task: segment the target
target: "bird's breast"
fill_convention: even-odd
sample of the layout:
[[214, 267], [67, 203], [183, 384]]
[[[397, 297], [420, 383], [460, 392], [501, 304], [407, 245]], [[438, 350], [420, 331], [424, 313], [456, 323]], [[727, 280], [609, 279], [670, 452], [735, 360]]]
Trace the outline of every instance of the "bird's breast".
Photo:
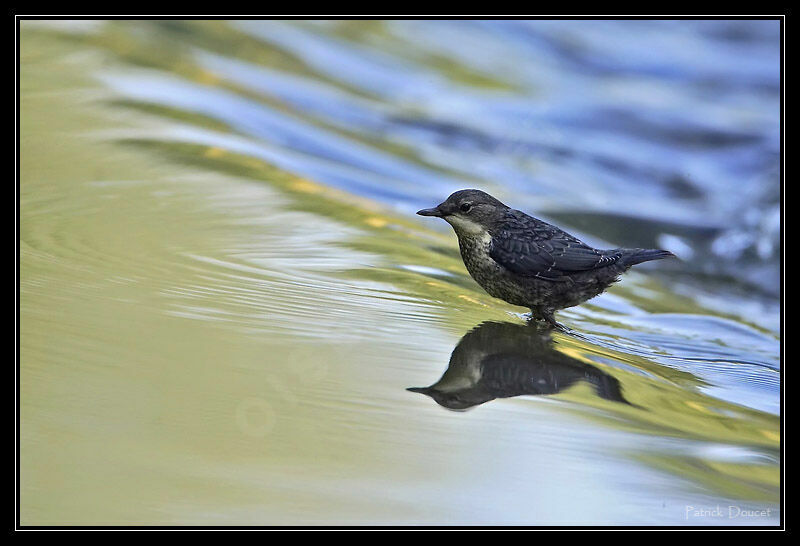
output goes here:
[[483, 232], [470, 235], [463, 235], [459, 236], [459, 245], [463, 261], [467, 269], [472, 276], [478, 283], [483, 285], [491, 276], [496, 275], [499, 267], [497, 263], [491, 258], [490, 253], [492, 237], [485, 229]]

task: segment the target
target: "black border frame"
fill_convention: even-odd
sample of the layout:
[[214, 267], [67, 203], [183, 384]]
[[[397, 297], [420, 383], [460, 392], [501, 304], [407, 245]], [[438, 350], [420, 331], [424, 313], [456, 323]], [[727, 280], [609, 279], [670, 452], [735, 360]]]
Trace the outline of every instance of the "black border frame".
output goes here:
[[[689, 531], [712, 530], [766, 530], [791, 531], [786, 527], [785, 510], [785, 394], [784, 330], [785, 322], [784, 263], [785, 151], [785, 21], [789, 14], [787, 8], [779, 8], [787, 13], [775, 15], [599, 15], [579, 16], [569, 15], [507, 16], [474, 15], [468, 16], [414, 16], [410, 15], [334, 16], [325, 15], [271, 16], [169, 16], [21, 15], [10, 13], [15, 23], [15, 144], [16, 205], [15, 210], [15, 266], [16, 280], [15, 303], [15, 355], [16, 359], [15, 378], [15, 521], [10, 533], [29, 530], [302, 530], [633, 530], [674, 530]], [[579, 20], [780, 20], [780, 118], [779, 122], [780, 146], [780, 205], [781, 217], [780, 240], [780, 322], [781, 326], [780, 357], [780, 507], [780, 523], [776, 526], [679, 526], [675, 525], [631, 526], [618, 525], [600, 526], [487, 526], [483, 525], [469, 526], [456, 525], [392, 526], [351, 525], [339, 526], [286, 526], [278, 525], [228, 526], [140, 525], [54, 526], [20, 525], [20, 373], [21, 365], [20, 342], [21, 319], [20, 314], [20, 284], [21, 280], [20, 243], [20, 197], [21, 183], [20, 160], [21, 137], [20, 114], [21, 87], [20, 78], [21, 60], [20, 56], [21, 20], [70, 20], [74, 19], [93, 20], [289, 20], [316, 19], [341, 20], [369, 19], [392, 20], [494, 19]]]

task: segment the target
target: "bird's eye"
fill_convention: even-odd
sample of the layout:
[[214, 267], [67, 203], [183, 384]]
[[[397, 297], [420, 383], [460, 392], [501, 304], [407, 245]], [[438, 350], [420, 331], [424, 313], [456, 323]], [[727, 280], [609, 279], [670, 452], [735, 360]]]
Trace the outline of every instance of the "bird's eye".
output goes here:
[[471, 210], [472, 206], [470, 203], [463, 203], [460, 207], [461, 212], [467, 213], [468, 212]]

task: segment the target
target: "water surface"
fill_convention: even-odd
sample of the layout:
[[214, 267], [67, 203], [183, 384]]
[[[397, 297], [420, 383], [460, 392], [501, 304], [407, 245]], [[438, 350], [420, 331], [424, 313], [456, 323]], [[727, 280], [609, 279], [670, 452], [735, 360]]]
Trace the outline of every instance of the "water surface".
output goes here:
[[[23, 524], [775, 524], [779, 521], [780, 391], [778, 22], [256, 22], [24, 22], [21, 53], [21, 518]], [[479, 187], [601, 246], [662, 246], [683, 259], [638, 267], [606, 294], [558, 315], [573, 335], [525, 325], [519, 309], [487, 296], [466, 274], [448, 225], [412, 215], [463, 187]], [[769, 511], [769, 516], [730, 516], [730, 508]]]

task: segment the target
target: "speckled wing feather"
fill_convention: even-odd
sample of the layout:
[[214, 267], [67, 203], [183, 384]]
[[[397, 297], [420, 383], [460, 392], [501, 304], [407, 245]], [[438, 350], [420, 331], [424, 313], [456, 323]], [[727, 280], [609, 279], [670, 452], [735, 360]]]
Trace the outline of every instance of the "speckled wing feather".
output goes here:
[[615, 263], [622, 256], [618, 251], [604, 251], [595, 249], [556, 227], [516, 210], [510, 210], [503, 223], [493, 230], [490, 255], [498, 264], [519, 275], [530, 276], [556, 281], [567, 281], [570, 273], [595, 269]]

